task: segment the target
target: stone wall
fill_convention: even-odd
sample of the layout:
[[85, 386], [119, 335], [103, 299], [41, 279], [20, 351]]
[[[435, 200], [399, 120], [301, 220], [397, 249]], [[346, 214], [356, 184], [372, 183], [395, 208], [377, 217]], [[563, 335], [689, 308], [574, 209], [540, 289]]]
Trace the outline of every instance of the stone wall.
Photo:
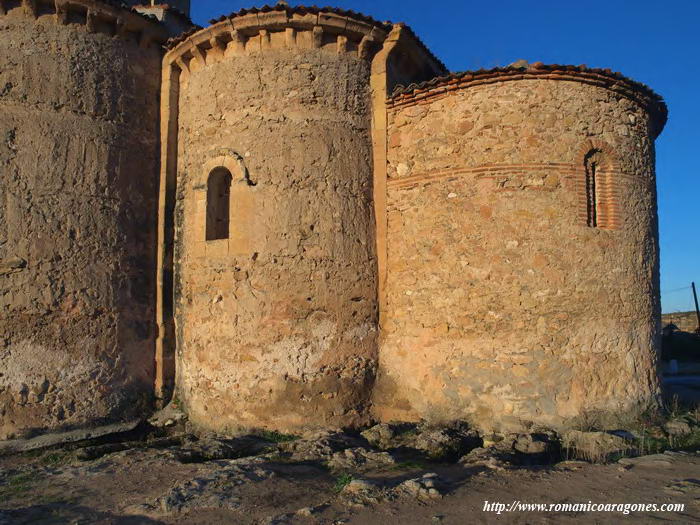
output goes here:
[[34, 3], [4, 2], [7, 12], [0, 16], [0, 163], [2, 178], [0, 185], [0, 440], [36, 430], [55, 429], [132, 417], [148, 409], [153, 379], [155, 235], [158, 161], [157, 139], [161, 52], [153, 42], [166, 37], [157, 26], [137, 15], [97, 2], [78, 0], [57, 13], [53, 2], [30, 10]]
[[[165, 402], [173, 389], [194, 423], [221, 432], [256, 426], [292, 431], [305, 427], [359, 426], [371, 420], [469, 419], [482, 428], [506, 429], [536, 423], [558, 427], [590, 410], [620, 411], [653, 400], [657, 393], [656, 360], [659, 327], [658, 252], [653, 140], [663, 125], [665, 106], [645, 87], [606, 71], [544, 65], [449, 76], [387, 94], [398, 81], [410, 84], [445, 74], [444, 67], [405, 26], [385, 24], [343, 9], [277, 6], [238, 11], [202, 30], [178, 36], [161, 62], [167, 27], [104, 1], [36, 2], [14, 0], [0, 3], [0, 303], [0, 438], [144, 415], [154, 393]], [[159, 145], [161, 149], [160, 195], [157, 186]]]
[[[352, 425], [367, 422], [367, 406], [376, 368], [377, 336], [376, 274], [371, 167], [369, 61], [363, 37], [375, 29], [370, 26], [330, 14], [319, 25], [319, 16], [294, 15], [284, 11], [272, 13], [264, 26], [255, 15], [228, 20], [180, 45], [165, 57], [179, 68], [177, 190], [175, 212], [175, 320], [177, 344], [176, 394], [194, 422], [204, 427], [225, 431], [248, 426], [291, 430], [303, 427]], [[206, 240], [208, 174], [221, 166], [231, 173], [229, 238]]]
[[681, 312], [662, 314], [662, 326], [666, 326], [668, 324], [675, 324], [680, 331], [693, 332], [698, 328], [698, 319], [695, 311], [688, 312]]
[[[661, 126], [643, 100], [582, 73], [556, 75], [515, 71], [513, 76], [485, 82], [467, 76], [392, 99], [389, 112], [387, 273], [378, 378], [374, 394], [374, 413], [382, 420], [448, 419], [467, 418], [484, 428], [520, 427], [529, 421], [557, 426], [591, 409], [616, 411], [653, 398], [657, 392], [656, 363], [659, 311], [657, 226], [653, 138]], [[588, 227], [585, 158], [590, 151], [598, 155], [598, 227]]]

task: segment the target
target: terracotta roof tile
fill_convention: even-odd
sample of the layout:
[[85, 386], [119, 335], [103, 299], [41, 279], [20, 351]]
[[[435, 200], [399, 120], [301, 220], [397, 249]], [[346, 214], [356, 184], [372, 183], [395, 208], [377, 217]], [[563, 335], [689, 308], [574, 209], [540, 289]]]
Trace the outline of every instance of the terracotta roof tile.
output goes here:
[[216, 19], [211, 20], [209, 24], [214, 24], [229, 18], [233, 18], [259, 12], [286, 11], [291, 14], [294, 13], [304, 14], [308, 13], [315, 14], [323, 12], [328, 12], [355, 19], [378, 27], [387, 31], [391, 29], [392, 25], [391, 22], [380, 22], [366, 15], [354, 11], [331, 7], [305, 6], [298, 6], [292, 7], [282, 4], [278, 4], [273, 6], [267, 5], [260, 7], [244, 8], [232, 13], [228, 15], [224, 15]]

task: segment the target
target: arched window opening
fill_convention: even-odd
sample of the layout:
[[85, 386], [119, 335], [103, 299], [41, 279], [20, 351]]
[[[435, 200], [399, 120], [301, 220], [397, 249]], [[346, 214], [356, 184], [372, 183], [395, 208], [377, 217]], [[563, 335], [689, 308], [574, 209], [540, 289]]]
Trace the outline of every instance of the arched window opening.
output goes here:
[[217, 167], [210, 172], [207, 183], [206, 224], [206, 240], [212, 240], [225, 239], [229, 238], [230, 218], [230, 196], [232, 176], [228, 169], [221, 167]]
[[597, 150], [593, 150], [587, 154], [584, 161], [585, 167], [586, 207], [587, 205], [587, 225], [590, 227], [598, 227], [600, 223], [600, 212], [599, 185], [598, 175], [601, 162], [601, 152]]

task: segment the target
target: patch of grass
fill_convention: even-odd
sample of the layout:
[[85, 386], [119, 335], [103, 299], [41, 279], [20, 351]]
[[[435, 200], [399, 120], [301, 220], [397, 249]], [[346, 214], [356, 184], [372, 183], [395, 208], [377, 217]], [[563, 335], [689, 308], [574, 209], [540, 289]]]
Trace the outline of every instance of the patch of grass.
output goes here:
[[33, 503], [39, 505], [59, 505], [63, 506], [68, 505], [76, 505], [80, 502], [80, 498], [76, 496], [69, 496], [58, 494], [42, 494], [33, 499]]
[[610, 454], [605, 457], [601, 459], [603, 460], [593, 461], [596, 463], [615, 463], [622, 459], [626, 457], [630, 457], [630, 454], [623, 452], [617, 452]]
[[294, 441], [300, 437], [292, 434], [285, 434], [280, 432], [268, 430], [264, 430], [258, 433], [259, 436], [267, 441], [277, 443], [281, 443]]
[[333, 488], [334, 492], [339, 493], [354, 479], [352, 475], [347, 473], [343, 473], [336, 478], [335, 483]]
[[678, 395], [674, 395], [671, 399], [664, 402], [662, 410], [667, 419], [676, 419], [680, 417], [686, 413], [681, 403]]
[[[624, 429], [637, 436], [629, 441], [627, 450], [613, 451], [606, 450], [605, 446], [600, 447], [595, 443], [590, 443], [583, 447], [576, 447], [575, 444], [565, 443], [566, 459], [574, 458], [587, 460], [596, 463], [608, 463], [626, 457], [662, 453], [666, 451], [691, 451], [700, 450], [700, 406], [684, 404], [676, 396], [665, 401], [661, 406], [648, 406], [636, 411], [620, 411], [616, 413], [593, 412], [584, 414], [578, 418], [574, 427], [585, 432], [598, 431], [605, 432]], [[670, 422], [684, 422], [690, 426], [691, 432], [687, 434], [671, 435], [666, 431], [665, 425]]]
[[422, 470], [427, 468], [427, 465], [425, 463], [418, 461], [405, 461], [395, 464], [392, 468], [392, 470]]
[[69, 462], [71, 456], [67, 453], [62, 451], [55, 452], [51, 452], [44, 455], [41, 459], [41, 463], [46, 466], [60, 466], [65, 464]]
[[678, 450], [693, 451], [700, 450], [700, 429], [695, 429], [695, 431], [689, 434], [683, 436], [679, 436], [674, 439], [674, 449]]
[[641, 455], [660, 453], [668, 450], [685, 451], [693, 452], [700, 449], [700, 428], [695, 428], [690, 434], [665, 437], [659, 437], [643, 436], [638, 440], [640, 448]]
[[7, 478], [4, 484], [0, 489], [0, 500], [24, 494], [31, 489], [32, 485], [36, 479], [34, 475], [25, 473], [23, 474], [17, 474]]

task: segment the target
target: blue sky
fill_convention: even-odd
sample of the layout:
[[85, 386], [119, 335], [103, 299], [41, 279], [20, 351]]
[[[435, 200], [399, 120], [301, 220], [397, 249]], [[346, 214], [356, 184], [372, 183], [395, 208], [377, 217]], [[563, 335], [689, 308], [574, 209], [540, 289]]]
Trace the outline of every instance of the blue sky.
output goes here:
[[[696, 158], [700, 151], [700, 0], [587, 0], [581, 3], [570, 0], [501, 0], [497, 1], [447, 0], [429, 2], [417, 0], [328, 0], [331, 5], [364, 13], [377, 19], [406, 22], [450, 69], [457, 71], [506, 65], [520, 58], [548, 63], [583, 64], [593, 67], [608, 67], [650, 86], [664, 97], [669, 107], [669, 122], [657, 142], [657, 176], [660, 218], [662, 303], [664, 311], [690, 310], [693, 303], [689, 287], [692, 280], [700, 281], [700, 166]], [[202, 25], [208, 25], [208, 19], [266, 2], [230, 0], [193, 0], [192, 19]]]

